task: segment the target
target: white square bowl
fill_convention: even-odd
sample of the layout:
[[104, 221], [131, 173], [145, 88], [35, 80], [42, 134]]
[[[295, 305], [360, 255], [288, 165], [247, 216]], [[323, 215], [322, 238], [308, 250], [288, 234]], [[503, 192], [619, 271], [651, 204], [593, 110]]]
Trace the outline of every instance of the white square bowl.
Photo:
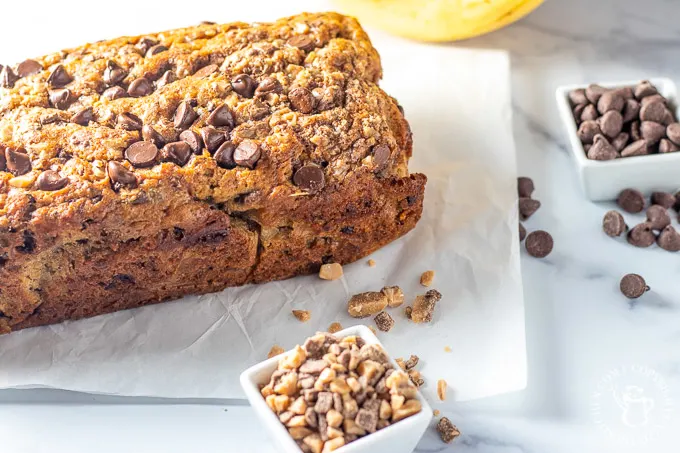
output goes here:
[[[588, 159], [582, 144], [577, 135], [577, 126], [574, 119], [568, 96], [570, 91], [587, 87], [587, 85], [569, 85], [557, 87], [556, 98], [560, 115], [567, 132], [571, 149], [585, 196], [592, 201], [614, 200], [623, 189], [634, 188], [646, 193], [657, 191], [665, 191], [674, 192], [680, 185], [680, 152], [629, 157], [606, 161], [599, 161]], [[674, 82], [667, 78], [654, 78], [649, 80], [668, 101], [670, 106], [675, 109], [676, 118], [678, 118], [677, 90]], [[641, 81], [625, 81], [610, 83], [597, 83], [605, 88], [616, 88], [636, 85]]]
[[[373, 453], [378, 452], [409, 453], [413, 451], [433, 417], [432, 409], [419, 391], [416, 397], [422, 405], [422, 411], [348, 444], [334, 451], [334, 453]], [[301, 453], [301, 450], [273, 411], [269, 408], [261, 394], [258, 385], [268, 383], [271, 375], [276, 370], [280, 356], [276, 356], [253, 366], [242, 373], [240, 377], [241, 384], [249, 401], [270, 437], [284, 453]], [[377, 344], [382, 345], [378, 339], [366, 326], [356, 325], [333, 334], [340, 338], [353, 335], [360, 337], [368, 344]], [[396, 370], [400, 368], [386, 349], [385, 351]]]

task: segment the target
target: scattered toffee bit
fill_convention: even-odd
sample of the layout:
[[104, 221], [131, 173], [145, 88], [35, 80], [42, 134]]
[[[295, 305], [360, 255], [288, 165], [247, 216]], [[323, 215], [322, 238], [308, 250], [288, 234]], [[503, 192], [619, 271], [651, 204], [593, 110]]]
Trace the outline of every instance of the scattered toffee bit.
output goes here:
[[310, 311], [306, 310], [292, 310], [292, 314], [296, 317], [295, 318], [301, 322], [306, 322], [311, 319], [311, 315]]
[[271, 358], [281, 354], [284, 352], [285, 352], [283, 348], [278, 345], [273, 345], [268, 354], [268, 358]]
[[638, 213], [642, 211], [645, 207], [645, 198], [643, 194], [638, 190], [629, 188], [630, 189], [624, 189], [619, 195], [617, 199], [617, 204], [625, 211], [629, 213]]
[[542, 230], [537, 230], [527, 235], [525, 242], [525, 246], [528, 253], [532, 256], [538, 258], [543, 258], [547, 256], [551, 253], [554, 244], [552, 236], [549, 233]]
[[437, 417], [438, 416], [440, 415], [440, 411], [438, 409], [434, 409], [433, 412], [433, 416]]
[[338, 322], [335, 322], [331, 323], [327, 330], [328, 330], [328, 332], [332, 334], [342, 330], [343, 329], [342, 325]]
[[369, 259], [367, 262], [368, 266], [371, 267], [375, 267], [376, 263], [373, 259]]
[[517, 177], [518, 195], [519, 198], [531, 198], [532, 195], [535, 189], [533, 180], [528, 177]]
[[445, 346], [444, 349], [444, 351], [448, 353], [452, 352], [452, 348], [449, 346]]
[[519, 239], [521, 243], [526, 237], [527, 233], [527, 232], [525, 228], [521, 222], [519, 224]]
[[371, 325], [368, 326], [368, 327], [371, 332], [375, 335], [377, 335], [377, 331], [375, 327]]
[[424, 323], [432, 321], [435, 308], [438, 301], [441, 300], [441, 294], [436, 290], [428, 290], [425, 295], [417, 296], [413, 304], [410, 319], [416, 323]]
[[379, 330], [385, 332], [389, 332], [393, 328], [394, 324], [394, 320], [387, 312], [383, 311], [374, 316], [374, 320], [376, 325]]
[[326, 280], [335, 280], [341, 278], [343, 275], [343, 269], [340, 263], [330, 263], [321, 265], [319, 273], [319, 278]]
[[241, 96], [247, 98], [252, 98], [257, 87], [257, 82], [253, 78], [246, 74], [240, 74], [231, 79], [231, 85], [234, 91]]
[[403, 369], [407, 371], [412, 369], [416, 367], [418, 365], [419, 361], [419, 357], [416, 355], [410, 354], [409, 359], [404, 362], [404, 367]]
[[674, 252], [680, 251], [680, 235], [674, 227], [669, 225], [662, 230], [657, 239], [657, 243], [659, 247], [667, 251]]
[[407, 319], [411, 320], [412, 318], [412, 307], [410, 306], [406, 306], [404, 309], [404, 313]]
[[380, 292], [369, 291], [352, 296], [352, 297], [348, 303], [348, 311], [349, 315], [355, 318], [365, 318], [376, 314], [383, 310], [387, 307], [388, 301], [386, 296], [384, 293]]
[[650, 290], [645, 281], [644, 278], [637, 274], [626, 274], [622, 279], [620, 283], [620, 290], [627, 298], [632, 299], [636, 299], [643, 295], [646, 292]]
[[429, 270], [420, 275], [420, 284], [423, 286], [427, 287], [431, 286], [432, 283], [434, 279], [435, 272], [433, 270]]
[[416, 370], [412, 369], [407, 372], [407, 373], [412, 383], [418, 388], [424, 385], [424, 380], [420, 372]]
[[442, 417], [437, 424], [437, 430], [441, 438], [444, 443], [451, 443], [455, 439], [460, 436], [460, 432], [455, 425], [453, 425], [449, 419], [445, 417]]
[[49, 191], [54, 191], [59, 190], [63, 188], [67, 185], [69, 181], [67, 177], [62, 177], [58, 172], [51, 170], [47, 170], [39, 175], [36, 181], [36, 186], [38, 190]]
[[653, 230], [657, 230], [658, 231], [663, 230], [667, 226], [671, 224], [671, 220], [669, 215], [667, 211], [663, 206], [657, 205], [652, 205], [646, 210], [647, 221], [651, 226]]
[[388, 307], [393, 308], [399, 307], [403, 304], [404, 300], [404, 294], [402, 290], [399, 286], [391, 286], [389, 287], [383, 287], [381, 291], [387, 299], [387, 303]]
[[603, 230], [608, 236], [613, 237], [618, 237], [622, 235], [628, 228], [622, 215], [618, 212], [613, 210], [606, 213], [603, 219]]
[[445, 380], [441, 379], [437, 381], [437, 393], [438, 397], [441, 401], [445, 401], [446, 399], [447, 383]]
[[656, 237], [653, 231], [652, 225], [647, 222], [644, 222], [632, 228], [628, 233], [627, 237], [627, 241], [632, 245], [643, 248], [649, 247], [656, 242]]

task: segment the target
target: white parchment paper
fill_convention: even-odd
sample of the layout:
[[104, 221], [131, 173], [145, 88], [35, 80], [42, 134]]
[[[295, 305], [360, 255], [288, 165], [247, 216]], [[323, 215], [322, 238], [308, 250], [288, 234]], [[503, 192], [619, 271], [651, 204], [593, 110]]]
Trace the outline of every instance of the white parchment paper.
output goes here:
[[[401, 308], [390, 311], [397, 324], [391, 332], [378, 334], [391, 354], [397, 356], [419, 355], [429, 397], [436, 398], [436, 379], [445, 379], [450, 385], [449, 401], [473, 399], [519, 389], [526, 385], [526, 369], [523, 300], [518, 255], [515, 156], [511, 123], [508, 56], [502, 52], [416, 44], [373, 33], [372, 38], [382, 57], [385, 75], [382, 87], [399, 100], [413, 129], [415, 148], [410, 170], [428, 174], [424, 216], [414, 231], [371, 256], [378, 264], [371, 268], [365, 260], [346, 266], [344, 279], [330, 282], [311, 276], [226, 291], [89, 319], [22, 331], [0, 337], [0, 387], [49, 387], [112, 394], [172, 397], [241, 398], [238, 376], [245, 368], [265, 358], [273, 343], [288, 349], [318, 330], [324, 330], [336, 320], [346, 327], [358, 322], [347, 315], [346, 302], [352, 294], [391, 285], [401, 285], [409, 301], [426, 290], [418, 284], [420, 273], [431, 268], [436, 271], [434, 285], [443, 295], [431, 325], [416, 325], [407, 321]], [[290, 314], [292, 309], [310, 309], [313, 318], [303, 325]]]

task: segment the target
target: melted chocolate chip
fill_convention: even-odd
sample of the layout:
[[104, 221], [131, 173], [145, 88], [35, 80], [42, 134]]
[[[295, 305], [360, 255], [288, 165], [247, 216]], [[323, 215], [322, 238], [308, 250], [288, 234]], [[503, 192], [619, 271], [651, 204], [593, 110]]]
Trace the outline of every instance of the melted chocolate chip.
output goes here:
[[41, 72], [43, 69], [42, 65], [35, 60], [27, 59], [20, 63], [17, 67], [17, 75], [22, 78]]
[[144, 56], [150, 48], [158, 43], [158, 41], [152, 38], [148, 37], [142, 37], [135, 46], [140, 52]]
[[62, 177], [57, 171], [47, 170], [40, 174], [36, 181], [36, 185], [38, 190], [47, 191], [54, 191], [59, 190], [63, 188], [67, 185], [69, 181], [67, 177]]
[[48, 78], [47, 82], [50, 86], [55, 88], [59, 88], [63, 87], [69, 83], [73, 80], [66, 70], [63, 65], [58, 65], [52, 72]]
[[142, 130], [143, 124], [142, 120], [137, 116], [131, 113], [125, 112], [118, 115], [117, 120], [117, 124], [121, 129], [129, 131], [137, 131]]
[[112, 60], [107, 60], [107, 66], [104, 72], [103, 77], [104, 82], [110, 85], [114, 85], [119, 83], [126, 77], [127, 73], [122, 67]]
[[223, 143], [215, 153], [214, 157], [216, 162], [220, 167], [228, 169], [232, 169], [236, 167], [236, 163], [233, 157], [236, 147], [231, 141], [226, 141], [228, 142]]
[[[156, 147], [161, 148], [165, 145], [165, 140], [162, 135], [157, 132], [154, 128], [148, 125], [145, 125], [141, 128], [143, 140], [149, 142], [153, 143]], [[141, 125], [141, 119], [140, 122]]]
[[165, 46], [161, 44], [157, 44], [149, 48], [145, 54], [146, 57], [148, 58], [158, 54], [162, 52], [168, 51], [168, 47]]
[[87, 126], [91, 121], [94, 121], [94, 112], [92, 107], [88, 107], [83, 109], [82, 109], [73, 115], [70, 122], [83, 126]]
[[161, 78], [156, 81], [156, 85], [158, 89], [159, 88], [169, 84], [176, 81], [177, 80], [177, 76], [175, 74], [172, 70], [167, 70], [161, 77]]
[[287, 44], [291, 46], [299, 48], [304, 51], [307, 52], [311, 50], [315, 47], [314, 41], [311, 36], [305, 35], [297, 35], [293, 36], [287, 40]]
[[373, 164], [376, 170], [382, 170], [386, 165], [391, 155], [390, 149], [387, 145], [381, 144], [373, 147]]
[[24, 152], [10, 148], [5, 149], [6, 166], [7, 170], [15, 176], [19, 176], [27, 173], [31, 171], [32, 167], [30, 157]]
[[161, 151], [162, 157], [164, 161], [172, 162], [180, 166], [180, 167], [186, 165], [190, 158], [192, 153], [191, 147], [183, 141], [179, 141], [166, 144]]
[[226, 137], [224, 133], [212, 127], [205, 127], [201, 129], [201, 136], [206, 148], [211, 154], [215, 152], [225, 141]]
[[0, 145], [0, 171], [5, 171], [6, 169], [6, 163], [5, 150], [6, 148], [2, 145]]
[[267, 77], [261, 81], [255, 91], [255, 97], [262, 97], [267, 95], [271, 93], [282, 93], [282, 86], [280, 82], [274, 77]]
[[137, 179], [133, 172], [129, 170], [119, 162], [114, 161], [110, 161], [107, 167], [107, 171], [114, 190], [118, 190], [122, 187], [131, 188], [137, 187], [138, 183]]
[[107, 89], [102, 93], [102, 98], [110, 100], [113, 100], [126, 97], [128, 93], [124, 89], [118, 86], [114, 86]]
[[72, 101], [72, 92], [68, 89], [65, 88], [61, 89], [50, 90], [48, 93], [49, 101], [52, 106], [53, 107], [60, 110], [65, 110], [69, 106]]
[[195, 132], [191, 130], [184, 130], [179, 136], [180, 139], [189, 145], [193, 153], [199, 155], [203, 147], [203, 143], [201, 137]]
[[4, 66], [0, 72], [0, 86], [4, 88], [12, 88], [16, 82], [19, 78], [9, 66]]
[[261, 157], [261, 151], [260, 147], [257, 143], [250, 140], [245, 140], [239, 144], [233, 154], [233, 158], [237, 165], [244, 166], [252, 170]]
[[325, 184], [325, 176], [323, 171], [319, 166], [312, 164], [307, 164], [296, 171], [293, 177], [294, 184], [304, 190], [311, 192], [315, 192], [321, 190]]
[[174, 124], [175, 128], [180, 129], [185, 129], [192, 125], [194, 121], [198, 118], [198, 115], [192, 107], [188, 101], [182, 101], [179, 105], [175, 113], [174, 118]]
[[130, 83], [127, 91], [130, 96], [135, 98], [140, 97], [147, 96], [153, 92], [153, 84], [147, 79], [143, 77], [136, 79]]
[[254, 79], [250, 76], [246, 74], [240, 74], [231, 79], [231, 85], [234, 91], [241, 96], [248, 98], [252, 98], [254, 94], [257, 84]]
[[315, 103], [315, 99], [311, 91], [303, 87], [298, 87], [293, 89], [289, 92], [288, 97], [294, 110], [298, 111], [304, 114], [308, 114], [314, 112]]
[[153, 143], [145, 141], [140, 141], [132, 144], [125, 151], [125, 157], [134, 167], [141, 168], [151, 167], [156, 164], [158, 160], [159, 150]]
[[203, 78], [208, 76], [214, 73], [219, 70], [219, 69], [218, 65], [214, 64], [210, 64], [208, 65], [203, 67], [197, 70], [193, 75], [198, 78]]
[[233, 115], [230, 109], [227, 105], [223, 104], [215, 109], [209, 116], [206, 121], [210, 125], [216, 127], [227, 127], [231, 129], [235, 128], [235, 120]]

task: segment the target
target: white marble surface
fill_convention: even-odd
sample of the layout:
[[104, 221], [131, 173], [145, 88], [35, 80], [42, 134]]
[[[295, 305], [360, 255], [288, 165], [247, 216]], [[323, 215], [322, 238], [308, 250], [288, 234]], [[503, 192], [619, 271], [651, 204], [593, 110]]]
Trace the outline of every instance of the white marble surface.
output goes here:
[[[452, 446], [443, 445], [432, 430], [422, 441], [418, 452], [444, 451], [474, 453], [590, 453], [639, 451], [662, 453], [679, 452], [676, 439], [680, 421], [680, 256], [654, 249], [640, 250], [606, 237], [599, 228], [602, 216], [612, 205], [588, 203], [581, 194], [554, 103], [553, 92], [557, 84], [667, 76], [674, 78], [680, 69], [680, 3], [672, 0], [549, 0], [539, 10], [517, 24], [487, 36], [458, 44], [467, 47], [507, 49], [511, 53], [515, 128], [520, 173], [534, 178], [543, 207], [526, 225], [528, 229], [546, 229], [555, 237], [555, 251], [544, 261], [522, 256], [525, 289], [529, 378], [526, 391], [459, 405], [444, 411], [464, 433]], [[43, 392], [24, 393], [16, 391], [0, 395], [6, 403], [0, 406], [0, 439], [17, 438], [9, 429], [23, 426], [24, 439], [12, 451], [84, 451], [96, 444], [100, 451], [109, 451], [99, 438], [127, 438], [135, 447], [130, 451], [155, 451], [155, 445], [167, 445], [162, 451], [232, 451], [275, 452], [275, 448], [262, 437], [250, 409], [217, 402], [208, 406], [170, 404], [133, 406], [118, 406], [122, 399]], [[635, 303], [628, 303], [617, 290], [620, 277], [629, 272], [644, 274], [653, 291]], [[71, 414], [85, 411], [93, 424], [81, 436], [67, 423]], [[154, 427], [151, 438], [129, 415], [144, 415]], [[88, 404], [94, 401], [117, 404], [111, 408]], [[71, 401], [66, 407], [46, 403]], [[610, 389], [613, 385], [619, 398], [618, 404]]]

